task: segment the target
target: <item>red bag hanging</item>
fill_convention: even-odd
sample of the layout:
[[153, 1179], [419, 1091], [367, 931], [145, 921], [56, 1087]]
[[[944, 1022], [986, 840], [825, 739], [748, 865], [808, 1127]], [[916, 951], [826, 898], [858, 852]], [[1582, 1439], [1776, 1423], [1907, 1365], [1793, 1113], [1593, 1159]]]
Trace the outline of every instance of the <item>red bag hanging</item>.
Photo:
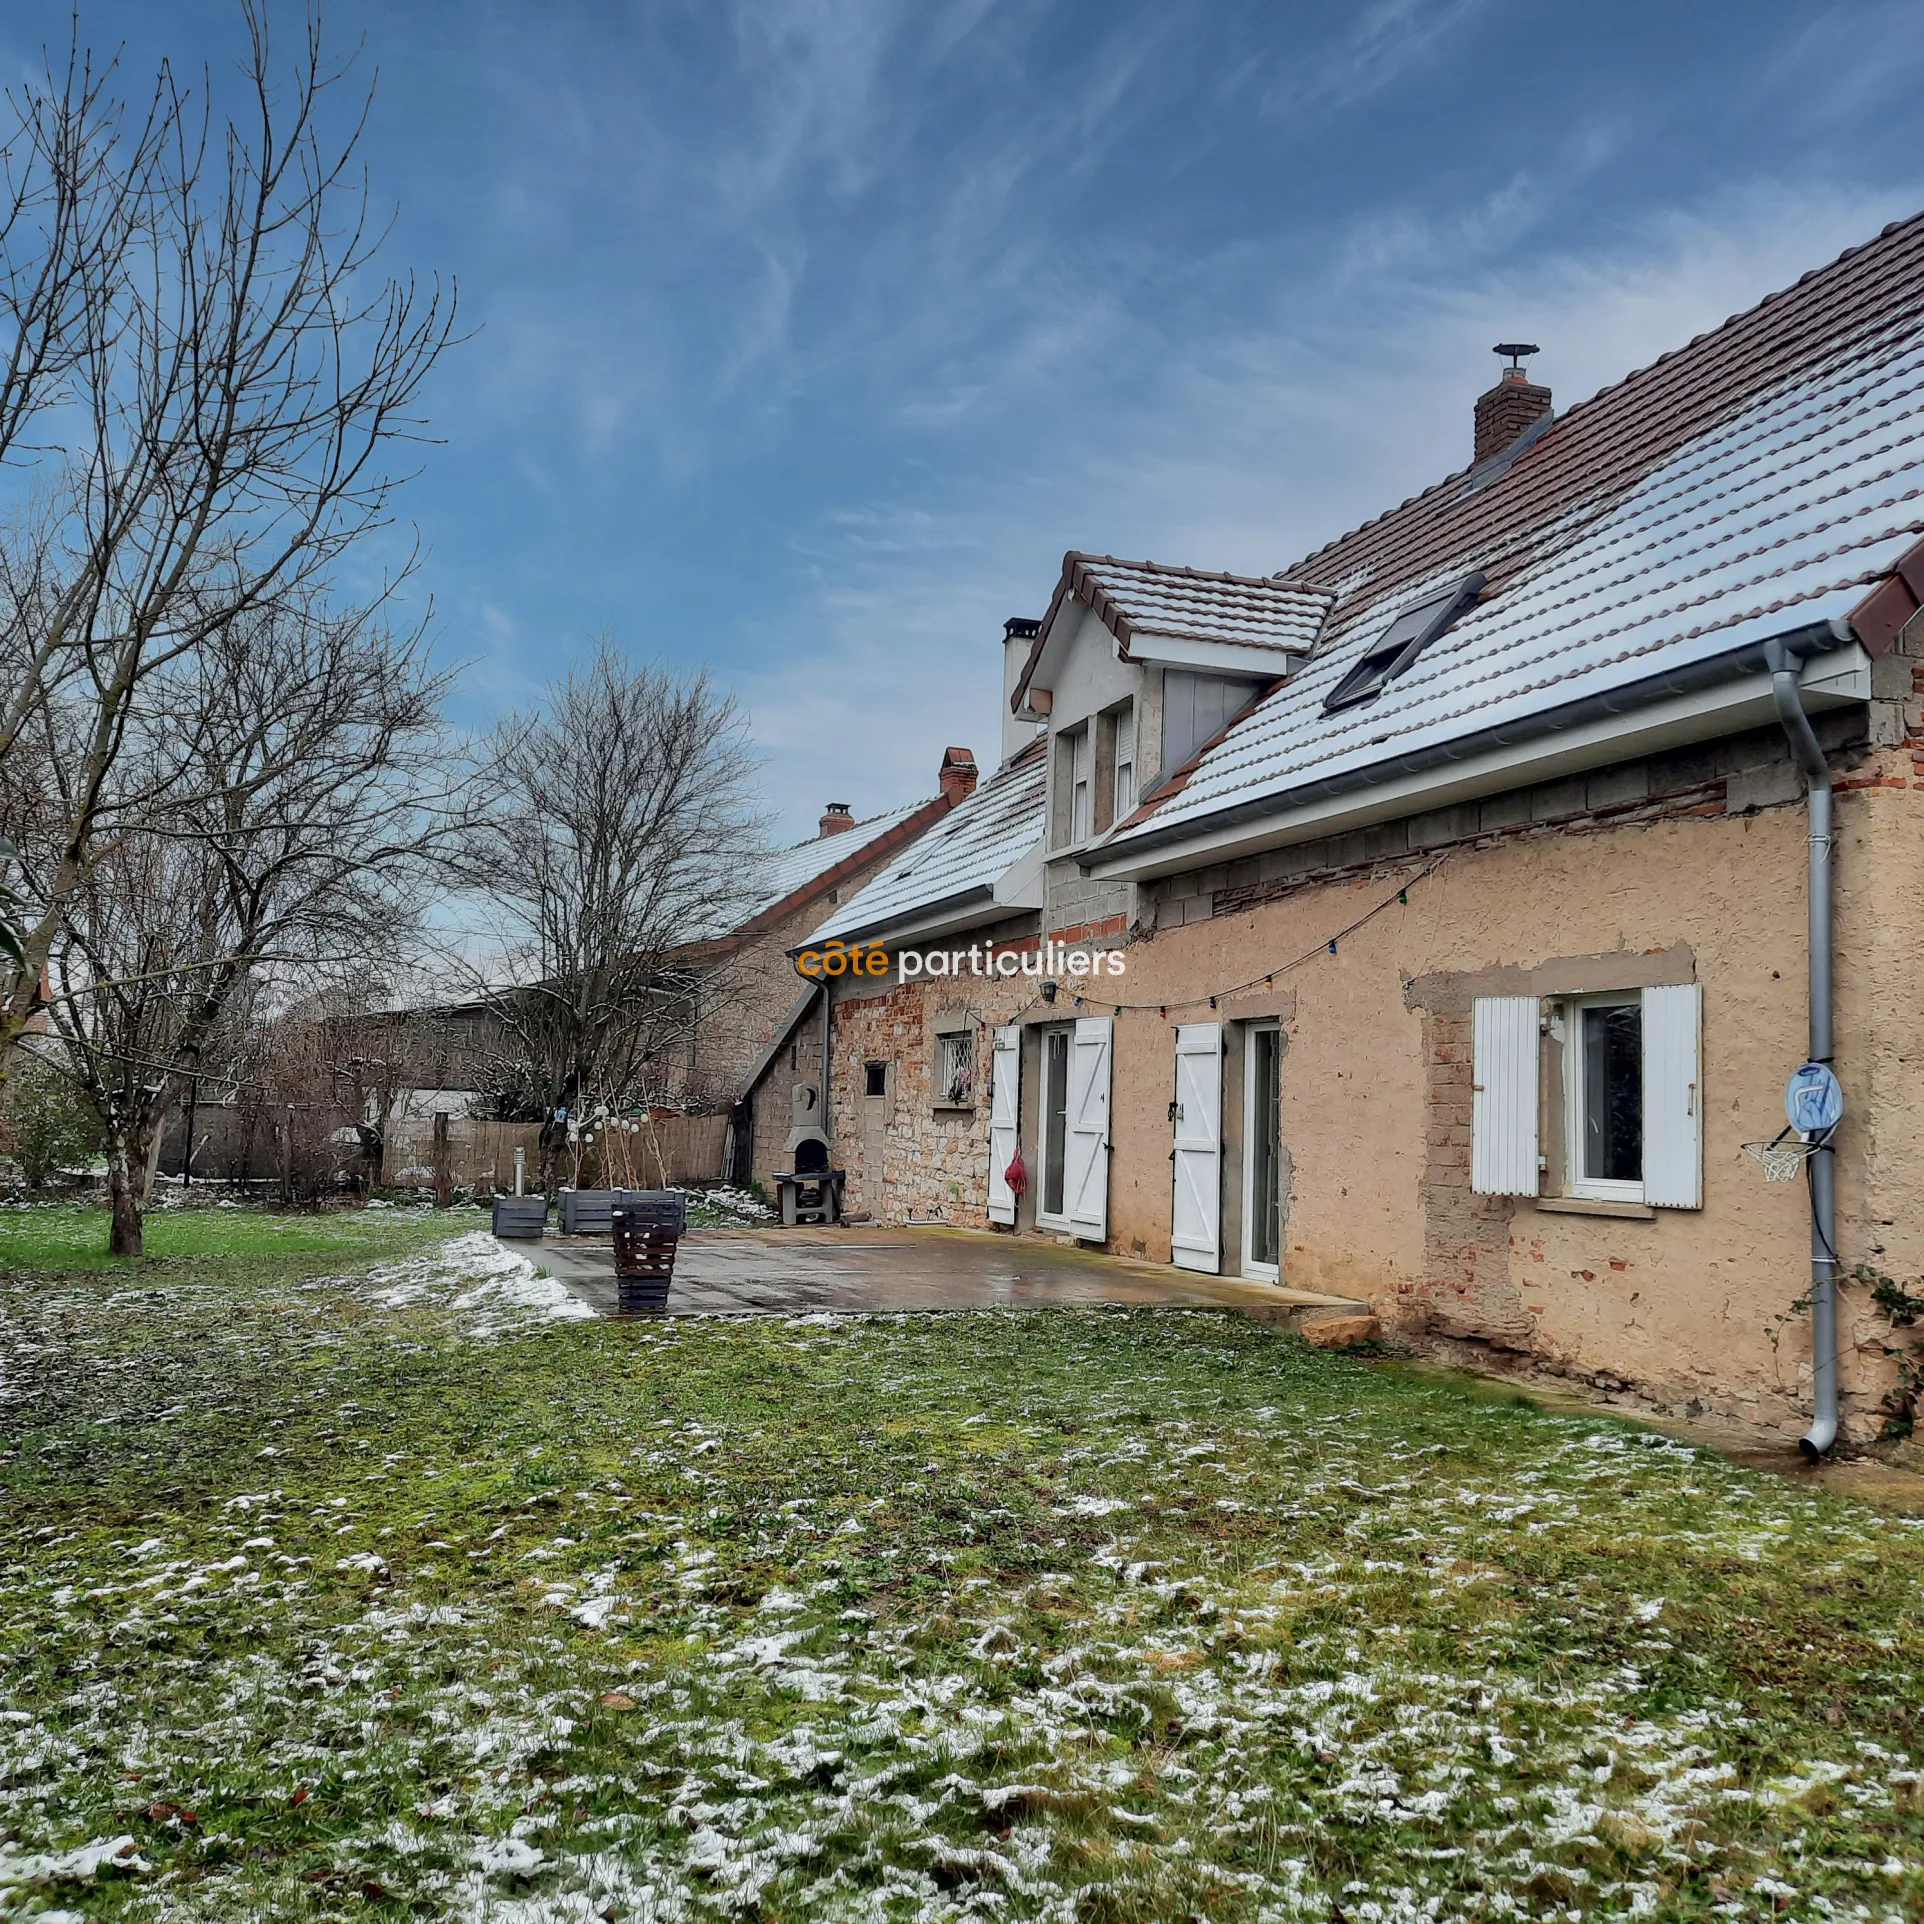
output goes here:
[[1027, 1174], [1025, 1165], [1018, 1145], [1010, 1163], [1005, 1171], [1005, 1182], [1012, 1193], [1018, 1197], [1025, 1193], [1027, 1184]]

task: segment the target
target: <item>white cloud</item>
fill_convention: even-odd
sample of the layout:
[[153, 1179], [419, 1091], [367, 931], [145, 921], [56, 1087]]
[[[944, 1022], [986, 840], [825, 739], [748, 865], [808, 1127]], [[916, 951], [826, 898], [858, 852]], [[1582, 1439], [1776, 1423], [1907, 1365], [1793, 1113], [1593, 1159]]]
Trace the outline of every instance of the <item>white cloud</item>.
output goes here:
[[999, 744], [999, 636], [1005, 615], [1042, 612], [1062, 550], [1075, 546], [1254, 574], [1276, 570], [1468, 462], [1472, 398], [1495, 374], [1491, 343], [1516, 336], [1543, 344], [1535, 369], [1565, 407], [1718, 324], [1908, 210], [1900, 194], [1766, 184], [1644, 218], [1595, 251], [1555, 250], [1461, 266], [1463, 248], [1341, 249], [1319, 276], [1300, 277], [1272, 293], [1268, 319], [1156, 344], [1154, 374], [1137, 383], [1110, 375], [1097, 411], [1081, 387], [1038, 399], [1035, 460], [914, 502], [878, 501], [825, 518], [808, 543], [812, 578], [779, 661], [747, 684], [757, 737], [769, 754], [770, 793], [800, 835], [831, 791], [866, 812], [930, 792], [941, 747], [959, 740], [992, 764]]

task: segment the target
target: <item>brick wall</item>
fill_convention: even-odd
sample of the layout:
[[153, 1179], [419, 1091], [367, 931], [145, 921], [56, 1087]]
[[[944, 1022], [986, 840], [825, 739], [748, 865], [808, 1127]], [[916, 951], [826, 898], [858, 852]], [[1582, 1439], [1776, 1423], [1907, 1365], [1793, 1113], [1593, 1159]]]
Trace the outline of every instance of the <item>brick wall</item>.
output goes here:
[[[967, 977], [947, 982], [916, 981], [891, 987], [883, 993], [836, 1001], [834, 1024], [832, 1085], [834, 1160], [849, 1173], [845, 1201], [848, 1212], [884, 1222], [933, 1221], [981, 1227], [986, 1221], [992, 1031], [1034, 995], [1034, 981]], [[973, 1038], [975, 1100], [967, 1111], [937, 1104], [937, 1036], [967, 1030]], [[879, 1099], [865, 1095], [865, 1065], [873, 1060], [887, 1064], [887, 1093]]]
[[1474, 1194], [1470, 1187], [1473, 1084], [1471, 1019], [1466, 1015], [1430, 1013], [1424, 1019], [1426, 1137], [1422, 1179], [1424, 1270], [1421, 1281], [1399, 1287], [1407, 1308], [1401, 1319], [1415, 1332], [1480, 1339], [1500, 1348], [1531, 1348], [1532, 1324], [1510, 1276], [1509, 1245], [1513, 1205], [1508, 1198]]

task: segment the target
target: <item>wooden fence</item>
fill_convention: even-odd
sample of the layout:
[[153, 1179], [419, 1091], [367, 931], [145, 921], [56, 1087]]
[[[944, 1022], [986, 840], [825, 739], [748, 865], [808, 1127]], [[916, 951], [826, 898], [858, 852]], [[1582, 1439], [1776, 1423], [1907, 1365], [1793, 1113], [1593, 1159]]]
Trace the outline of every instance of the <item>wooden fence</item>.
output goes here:
[[[290, 1111], [201, 1104], [196, 1119], [195, 1178], [286, 1188], [298, 1195], [328, 1194], [364, 1168], [348, 1112], [314, 1107]], [[624, 1133], [606, 1161], [600, 1141], [584, 1150], [579, 1171], [581, 1186], [656, 1187], [721, 1180], [728, 1117], [673, 1115]], [[515, 1149], [524, 1150], [527, 1187], [539, 1183], [539, 1126], [450, 1117], [446, 1128], [449, 1185], [513, 1193]], [[435, 1180], [434, 1117], [420, 1115], [390, 1124], [384, 1137], [381, 1182], [386, 1186], [432, 1190]], [[170, 1122], [160, 1167], [171, 1176], [180, 1173], [185, 1147], [184, 1118]], [[572, 1149], [564, 1151], [558, 1175], [564, 1184], [573, 1184], [576, 1172]]]
[[[625, 1133], [610, 1146], [599, 1141], [582, 1149], [580, 1186], [661, 1187], [693, 1182], [720, 1181], [727, 1120], [726, 1115], [664, 1117]], [[472, 1121], [456, 1118], [448, 1124], [450, 1178], [455, 1187], [485, 1184], [506, 1192], [513, 1190], [513, 1151], [524, 1148], [527, 1184], [532, 1189], [539, 1175], [538, 1125]], [[432, 1186], [434, 1152], [432, 1119], [424, 1118], [392, 1126], [387, 1140], [387, 1181], [395, 1185]], [[563, 1151], [561, 1174], [564, 1183], [574, 1180], [573, 1148]]]

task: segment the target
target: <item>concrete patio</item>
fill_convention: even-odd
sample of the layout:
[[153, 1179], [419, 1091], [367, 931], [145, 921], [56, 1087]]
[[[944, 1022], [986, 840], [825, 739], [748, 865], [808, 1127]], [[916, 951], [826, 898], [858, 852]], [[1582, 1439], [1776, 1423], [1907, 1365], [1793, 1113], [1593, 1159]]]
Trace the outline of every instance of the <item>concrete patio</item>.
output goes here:
[[[1035, 1239], [935, 1228], [835, 1227], [691, 1231], [681, 1243], [666, 1312], [627, 1312], [681, 1316], [789, 1314], [812, 1311], [918, 1311], [1101, 1304], [1233, 1308], [1258, 1319], [1309, 1329], [1370, 1316], [1368, 1304], [1251, 1281], [1211, 1277], [1094, 1254]], [[619, 1316], [611, 1240], [549, 1234], [538, 1243], [511, 1243], [603, 1316]], [[1349, 1327], [1341, 1340], [1362, 1340], [1367, 1331]]]

